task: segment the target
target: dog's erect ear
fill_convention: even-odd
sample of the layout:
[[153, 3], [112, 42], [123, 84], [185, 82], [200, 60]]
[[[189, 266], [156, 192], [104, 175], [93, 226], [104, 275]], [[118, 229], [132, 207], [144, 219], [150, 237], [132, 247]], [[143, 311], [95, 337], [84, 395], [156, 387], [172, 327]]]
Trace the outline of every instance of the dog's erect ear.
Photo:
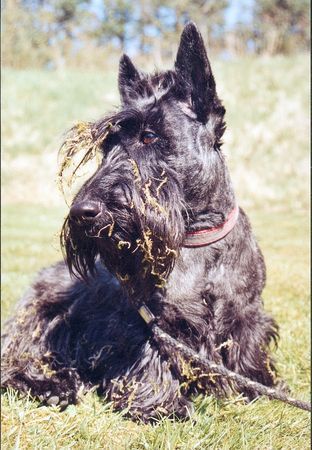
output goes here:
[[135, 67], [131, 60], [128, 56], [124, 54], [120, 60], [119, 67], [119, 71], [118, 84], [122, 103], [127, 105], [132, 96], [131, 94], [134, 89], [134, 84], [140, 80], [140, 75], [138, 71]]
[[195, 24], [191, 22], [186, 25], [182, 33], [175, 64], [175, 69], [190, 86], [191, 90], [191, 99], [192, 105], [199, 121], [203, 123], [207, 122], [208, 116], [213, 107], [214, 100], [217, 98], [216, 93], [215, 82], [207, 55], [202, 37]]

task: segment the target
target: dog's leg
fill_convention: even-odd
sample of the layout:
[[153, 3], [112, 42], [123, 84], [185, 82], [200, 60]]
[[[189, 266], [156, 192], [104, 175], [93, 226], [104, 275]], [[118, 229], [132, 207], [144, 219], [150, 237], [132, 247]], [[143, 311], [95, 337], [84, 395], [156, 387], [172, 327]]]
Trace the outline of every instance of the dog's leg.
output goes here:
[[[70, 328], [66, 322], [66, 312], [73, 302], [70, 297], [60, 293], [62, 286], [63, 277], [60, 270], [61, 264], [52, 268], [44, 270], [37, 280], [18, 304], [16, 309], [16, 313], [5, 326], [2, 340], [1, 387], [11, 387], [21, 392], [28, 393], [38, 398], [45, 404], [59, 404], [63, 406], [77, 401], [77, 393], [81, 384], [81, 380], [75, 369], [70, 363], [71, 357], [69, 349], [70, 341]], [[56, 284], [54, 277], [58, 280]], [[54, 286], [51, 280], [54, 279]]]
[[[273, 361], [269, 353], [269, 346], [272, 341], [276, 341], [278, 337], [278, 329], [276, 323], [263, 312], [260, 305], [251, 304], [240, 310], [240, 312], [231, 313], [223, 311], [226, 316], [232, 318], [229, 322], [228, 332], [224, 340], [229, 343], [221, 348], [221, 353], [223, 357], [224, 363], [228, 368], [237, 372], [251, 379], [268, 386], [276, 385], [277, 381], [277, 372]], [[244, 389], [243, 391], [249, 399], [255, 398], [258, 394], [251, 389]], [[234, 305], [230, 301], [231, 308], [232, 310]]]
[[116, 377], [106, 382], [104, 381], [99, 390], [100, 394], [105, 396], [112, 401], [116, 410], [124, 410], [131, 418], [140, 420], [144, 422], [152, 421], [163, 416], [169, 416], [181, 418], [188, 418], [193, 408], [191, 403], [181, 392], [181, 386], [172, 369], [170, 361], [164, 359], [149, 341], [142, 348], [140, 356], [130, 368], [121, 376]]

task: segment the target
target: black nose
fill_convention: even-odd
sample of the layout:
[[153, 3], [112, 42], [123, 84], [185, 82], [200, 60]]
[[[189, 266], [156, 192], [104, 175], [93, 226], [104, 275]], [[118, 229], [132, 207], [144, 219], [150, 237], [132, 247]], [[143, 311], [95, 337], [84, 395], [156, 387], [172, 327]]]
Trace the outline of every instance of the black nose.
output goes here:
[[98, 202], [92, 201], [83, 201], [73, 205], [70, 210], [70, 217], [74, 219], [76, 219], [80, 221], [90, 222], [94, 221], [96, 217], [100, 214], [101, 210], [100, 204]]

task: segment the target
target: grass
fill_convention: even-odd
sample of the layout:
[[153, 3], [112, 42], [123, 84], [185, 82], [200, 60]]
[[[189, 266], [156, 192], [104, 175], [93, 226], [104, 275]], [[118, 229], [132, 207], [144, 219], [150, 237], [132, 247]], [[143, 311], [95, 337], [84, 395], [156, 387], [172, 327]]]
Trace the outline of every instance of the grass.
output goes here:
[[[225, 150], [240, 203], [249, 214], [254, 230], [264, 254], [268, 270], [267, 285], [263, 294], [265, 305], [280, 325], [280, 344], [275, 353], [279, 371], [297, 397], [307, 400], [309, 396], [310, 376], [309, 264], [308, 169], [308, 60], [301, 55], [291, 58], [240, 60], [227, 63], [216, 61], [214, 65], [220, 93], [227, 108], [228, 131], [225, 137]], [[29, 284], [37, 270], [61, 258], [58, 242], [58, 233], [67, 209], [55, 185], [58, 136], [76, 120], [94, 120], [117, 103], [115, 74], [65, 72], [61, 74], [30, 70], [17, 72], [4, 70], [4, 81], [2, 137], [3, 145], [2, 188], [2, 319], [7, 318], [14, 304]], [[155, 426], [132, 423], [111, 410], [111, 406], [90, 392], [77, 407], [72, 405], [62, 414], [55, 408], [38, 407], [37, 403], [28, 398], [21, 399], [12, 391], [2, 394], [2, 445], [4, 449], [134, 449], [192, 450], [197, 449], [260, 449], [310, 449], [310, 422], [308, 413], [265, 398], [246, 406], [237, 399], [218, 401], [210, 397], [195, 399], [195, 412], [190, 421], [183, 423], [165, 419]]]

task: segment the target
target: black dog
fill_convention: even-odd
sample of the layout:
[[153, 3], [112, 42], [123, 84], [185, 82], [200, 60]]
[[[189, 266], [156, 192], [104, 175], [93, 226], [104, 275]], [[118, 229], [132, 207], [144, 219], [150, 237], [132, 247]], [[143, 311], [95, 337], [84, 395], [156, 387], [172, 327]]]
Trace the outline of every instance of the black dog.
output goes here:
[[[194, 24], [188, 24], [183, 31], [174, 70], [150, 75], [138, 72], [128, 57], [123, 55], [120, 62], [119, 83], [122, 105], [121, 111], [92, 125], [93, 142], [101, 142], [103, 162], [94, 175], [84, 185], [75, 198], [62, 230], [61, 242], [66, 253], [66, 264], [60, 263], [42, 271], [26, 295], [18, 305], [16, 314], [8, 323], [4, 332], [2, 383], [40, 398], [43, 403], [65, 405], [77, 401], [79, 392], [95, 386], [100, 394], [113, 402], [116, 409], [126, 409], [131, 417], [146, 420], [162, 415], [186, 416], [190, 407], [190, 395], [199, 392], [225, 395], [242, 389], [215, 374], [205, 374], [190, 361], [185, 361], [179, 352], [159, 343], [144, 320], [147, 305], [162, 329], [203, 356], [269, 386], [275, 385], [276, 371], [267, 350], [271, 340], [277, 339], [277, 327], [274, 321], [264, 313], [261, 296], [265, 281], [265, 268], [263, 258], [254, 238], [246, 215], [237, 205], [224, 159], [220, 147], [225, 125], [224, 118], [225, 110], [217, 96], [215, 82], [201, 37]], [[242, 392], [250, 399], [257, 395], [251, 388]]]

